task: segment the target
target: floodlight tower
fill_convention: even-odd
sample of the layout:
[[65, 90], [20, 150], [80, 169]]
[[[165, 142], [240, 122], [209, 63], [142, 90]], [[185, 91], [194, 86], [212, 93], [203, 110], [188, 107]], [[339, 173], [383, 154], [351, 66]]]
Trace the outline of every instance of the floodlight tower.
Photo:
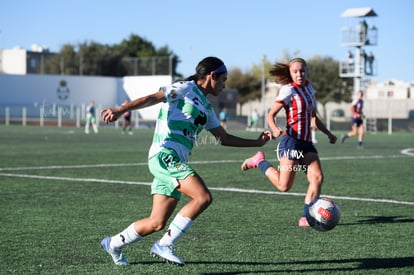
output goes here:
[[378, 16], [372, 8], [352, 8], [344, 11], [341, 16], [342, 17], [350, 19], [351, 25], [341, 28], [341, 47], [349, 47], [348, 54], [348, 60], [340, 62], [339, 74], [341, 78], [353, 78], [354, 91], [354, 95], [366, 85], [369, 78], [377, 74], [377, 61], [372, 52], [373, 51], [367, 52], [364, 47], [373, 46], [377, 45], [378, 30], [370, 18]]

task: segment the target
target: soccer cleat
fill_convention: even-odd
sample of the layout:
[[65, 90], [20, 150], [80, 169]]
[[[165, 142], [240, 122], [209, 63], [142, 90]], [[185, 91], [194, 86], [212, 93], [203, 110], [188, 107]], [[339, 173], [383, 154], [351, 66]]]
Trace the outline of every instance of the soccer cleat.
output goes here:
[[179, 266], [184, 266], [184, 260], [175, 255], [173, 245], [167, 246], [161, 246], [158, 240], [152, 247], [150, 253], [153, 257], [158, 257], [164, 260], [165, 262], [175, 264]]
[[341, 144], [342, 142], [343, 144], [348, 137], [347, 135], [343, 135], [341, 140]]
[[114, 250], [110, 248], [110, 244], [111, 238], [109, 237], [105, 237], [101, 242], [101, 247], [109, 254], [110, 254], [113, 260], [116, 265], [128, 265], [128, 261], [119, 248], [119, 250]]
[[306, 217], [302, 217], [299, 219], [298, 226], [303, 227], [308, 227], [309, 225], [308, 221], [307, 221]]
[[265, 159], [265, 155], [263, 152], [259, 151], [256, 154], [250, 158], [246, 159], [241, 166], [241, 170], [245, 171], [252, 168], [257, 168], [260, 162], [264, 160]]

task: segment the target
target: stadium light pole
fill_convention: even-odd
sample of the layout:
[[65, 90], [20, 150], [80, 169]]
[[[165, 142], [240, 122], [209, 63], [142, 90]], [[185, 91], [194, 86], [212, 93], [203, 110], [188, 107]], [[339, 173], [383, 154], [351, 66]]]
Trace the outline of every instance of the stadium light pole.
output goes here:
[[263, 128], [266, 128], [266, 117], [265, 98], [265, 57], [263, 54], [262, 58], [262, 62], [261, 77], [261, 101], [262, 105], [263, 123]]

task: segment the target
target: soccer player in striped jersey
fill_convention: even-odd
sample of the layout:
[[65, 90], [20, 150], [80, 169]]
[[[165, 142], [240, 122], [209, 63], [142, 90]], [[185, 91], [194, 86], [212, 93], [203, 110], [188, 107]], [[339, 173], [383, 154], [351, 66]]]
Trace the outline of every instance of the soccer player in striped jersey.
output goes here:
[[121, 250], [125, 246], [140, 240], [146, 236], [164, 228], [168, 220], [174, 211], [182, 195], [186, 195], [191, 200], [182, 207], [172, 221], [163, 237], [152, 246], [150, 253], [168, 262], [184, 266], [184, 261], [174, 253], [173, 247], [177, 240], [189, 230], [193, 222], [212, 202], [212, 196], [203, 180], [188, 162], [189, 156], [200, 132], [204, 129], [209, 130], [221, 145], [240, 147], [261, 147], [271, 138], [271, 131], [265, 131], [256, 139], [246, 139], [229, 134], [221, 125], [211, 104], [207, 98], [208, 93], [217, 96], [224, 89], [227, 78], [227, 70], [225, 64], [219, 59], [215, 57], [207, 57], [197, 65], [195, 74], [186, 79], [161, 88], [157, 92], [140, 98], [121, 106], [102, 110], [101, 114], [105, 123], [116, 121], [125, 112], [150, 106], [155, 104], [162, 103], [158, 117], [151, 147], [149, 151], [148, 160], [149, 169], [154, 178], [151, 190], [153, 197], [152, 210], [149, 216], [134, 222], [122, 231], [111, 237], [104, 238], [101, 243], [102, 248], [111, 255], [116, 265], [126, 265], [128, 262]]
[[358, 141], [357, 148], [362, 150], [363, 146], [364, 131], [363, 118], [363, 93], [364, 92], [360, 91], [357, 94], [357, 98], [353, 101], [350, 108], [352, 115], [352, 130], [343, 136], [341, 140], [343, 144], [347, 138], [351, 137], [356, 136], [358, 132]]
[[[275, 138], [281, 136], [276, 152], [280, 164], [277, 168], [265, 159], [265, 154], [260, 151], [250, 158], [246, 159], [241, 166], [241, 170], [247, 170], [253, 168], [260, 168], [274, 186], [282, 192], [286, 192], [290, 190], [293, 185], [295, 177], [297, 171], [301, 170], [306, 173], [308, 181], [308, 188], [305, 196], [303, 212], [298, 224], [300, 226], [309, 226], [305, 217], [311, 202], [320, 196], [323, 174], [320, 161], [317, 150], [312, 143], [311, 126], [312, 119], [319, 130], [328, 136], [330, 143], [335, 144], [337, 139], [325, 126], [316, 114], [316, 102], [313, 87], [307, 79], [308, 70], [306, 62], [301, 58], [294, 58], [287, 64], [278, 63], [272, 67], [270, 74], [274, 77], [276, 82], [283, 85], [267, 117], [268, 124]], [[275, 122], [275, 117], [284, 108], [286, 115], [286, 129], [282, 130]]]

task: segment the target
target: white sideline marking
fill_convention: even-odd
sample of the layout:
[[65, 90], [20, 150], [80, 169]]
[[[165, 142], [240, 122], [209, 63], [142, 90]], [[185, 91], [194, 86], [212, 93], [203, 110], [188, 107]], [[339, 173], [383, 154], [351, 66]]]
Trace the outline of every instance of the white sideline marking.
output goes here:
[[0, 173], [0, 176], [11, 177], [28, 178], [37, 179], [56, 180], [65, 181], [86, 182], [110, 183], [120, 184], [141, 185], [151, 185], [151, 183], [145, 182], [126, 181], [118, 180], [97, 179], [95, 178], [74, 178], [66, 177], [48, 176], [32, 175], [24, 174], [4, 173]]
[[[93, 168], [116, 167], [146, 166], [148, 162], [142, 162], [140, 163], [119, 163], [97, 164], [75, 165], [61, 165], [25, 167], [20, 167], [0, 168], [0, 171], [8, 171], [31, 170], [36, 170], [69, 169], [78, 169]], [[356, 160], [373, 159], [396, 158], [404, 158], [409, 156], [413, 156], [414, 156], [414, 152], [410, 155], [410, 153], [403, 153], [404, 150], [402, 150], [400, 155], [391, 155], [383, 156], [385, 155], [362, 156], [347, 156], [325, 157], [321, 157], [320, 160]], [[211, 161], [190, 161], [189, 164], [206, 164], [229, 163], [242, 163], [242, 160], [213, 160]], [[414, 150], [414, 149], [404, 149], [407, 150]]]
[[[10, 177], [29, 178], [36, 179], [57, 180], [64, 181], [87, 182], [109, 183], [118, 184], [142, 185], [149, 186], [152, 184], [148, 182], [125, 181], [117, 180], [112, 180], [89, 178], [76, 178], [64, 177], [50, 176], [30, 175], [24, 174], [4, 173], [0, 173], [0, 176]], [[229, 192], [248, 193], [263, 194], [274, 195], [297, 196], [304, 196], [304, 193], [286, 192], [268, 191], [264, 191], [252, 189], [226, 188], [218, 187], [209, 187], [210, 190], [222, 191]], [[327, 195], [325, 194], [320, 196], [325, 196], [334, 199], [345, 200], [362, 201], [371, 202], [386, 203], [395, 204], [410, 205], [414, 205], [414, 202], [404, 201], [391, 200], [387, 199], [377, 199], [363, 198], [353, 197], [339, 196]]]
[[122, 167], [139, 166], [143, 166], [148, 164], [146, 163], [113, 163], [109, 164], [97, 164], [75, 165], [60, 165], [44, 166], [22, 167], [0, 168], [0, 171], [10, 171], [29, 170], [40, 170], [67, 169], [75, 169], [94, 168], [115, 167]]
[[401, 150], [400, 153], [408, 156], [414, 156], [414, 148], [408, 148]]

